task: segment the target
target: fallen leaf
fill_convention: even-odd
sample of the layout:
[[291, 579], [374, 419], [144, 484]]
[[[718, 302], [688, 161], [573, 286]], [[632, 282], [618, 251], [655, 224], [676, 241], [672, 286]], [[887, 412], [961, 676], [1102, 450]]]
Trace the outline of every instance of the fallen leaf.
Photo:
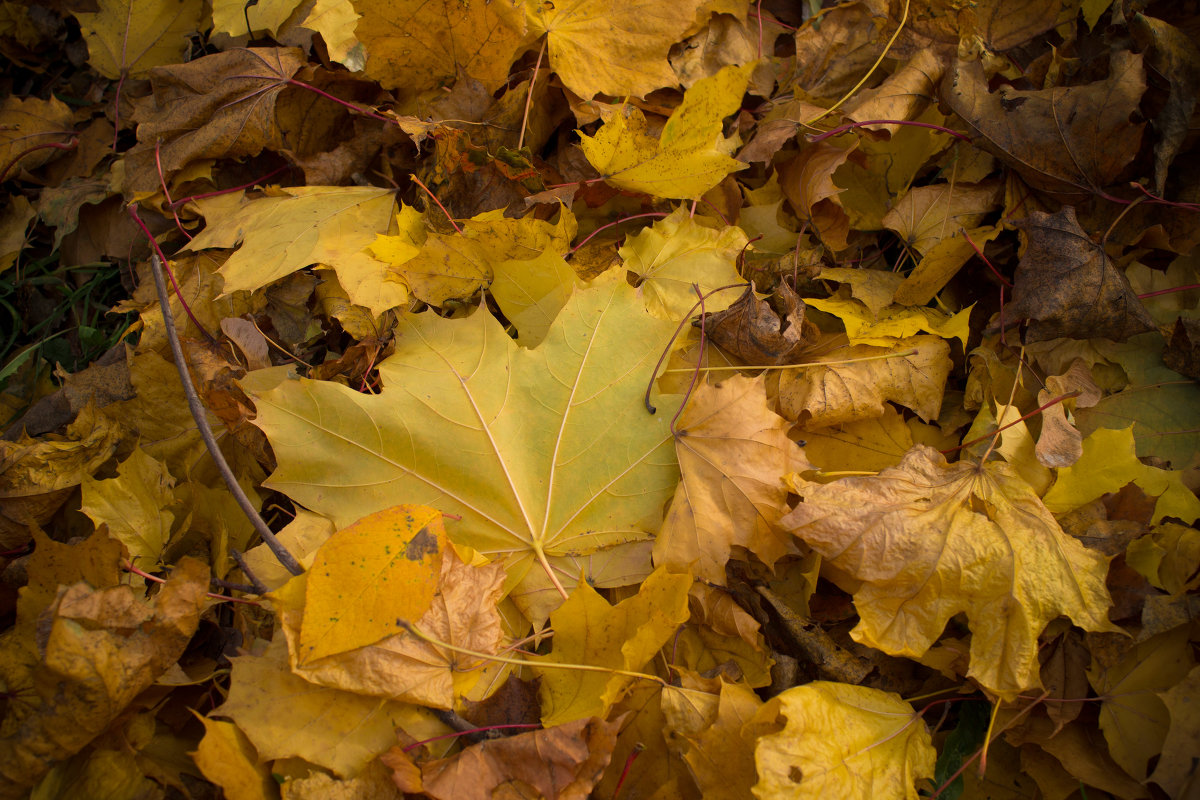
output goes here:
[[788, 689], [764, 705], [757, 716], [770, 720], [782, 715], [787, 723], [781, 731], [760, 737], [754, 750], [760, 779], [753, 789], [755, 796], [764, 799], [837, 797], [851, 799], [918, 798], [917, 783], [933, 778], [936, 756], [927, 726], [912, 708], [896, 694], [858, 686], [818, 681]]
[[163, 552], [169, 539], [175, 516], [170, 508], [176, 501], [172, 491], [175, 481], [164, 465], [138, 448], [131, 456], [119, 465], [117, 477], [105, 480], [96, 480], [90, 477], [83, 481], [81, 511], [89, 516], [96, 525], [108, 525], [108, 533], [124, 545], [131, 561], [144, 570], [154, 570], [162, 564]]
[[780, 377], [779, 390], [780, 410], [784, 416], [809, 428], [818, 428], [877, 417], [884, 413], [886, 400], [912, 409], [925, 421], [938, 417], [946, 380], [950, 370], [949, 346], [936, 336], [920, 335], [898, 340], [889, 348], [864, 346], [842, 347], [827, 353], [800, 369], [787, 371]]
[[526, 12], [530, 35], [538, 37], [545, 34], [550, 65], [572, 92], [586, 100], [597, 94], [643, 97], [655, 89], [675, 85], [677, 79], [667, 60], [668, 51], [695, 22], [701, 0], [692, 0], [667, 6], [654, 2], [629, 3], [615, 7], [601, 0], [572, 0], [564, 3], [528, 5]]
[[735, 375], [716, 385], [702, 383], [692, 395], [679, 420], [676, 437], [676, 449], [682, 476], [653, 549], [655, 562], [677, 572], [688, 571], [699, 578], [718, 585], [725, 585], [725, 566], [733, 546], [744, 547], [770, 567], [792, 549], [790, 537], [778, 524], [785, 512], [788, 488], [783, 479], [788, 474], [812, 469], [799, 447], [786, 436], [791, 424], [769, 408], [763, 378], [753, 379]]
[[638, 109], [628, 105], [621, 106], [593, 136], [581, 135], [580, 146], [588, 160], [611, 186], [664, 198], [695, 199], [716, 185], [730, 173], [746, 168], [745, 164], [730, 157], [736, 141], [722, 136], [722, 119], [739, 108], [751, 68], [727, 67], [713, 77], [701, 80], [685, 92], [683, 100], [670, 116], [657, 139], [650, 135], [645, 118]]
[[1146, 578], [1154, 586], [1175, 595], [1196, 589], [1200, 584], [1200, 531], [1175, 523], [1167, 522], [1156, 526], [1152, 531], [1129, 544], [1125, 555], [1127, 564]]
[[203, 717], [199, 718], [205, 729], [205, 733], [192, 757], [204, 777], [222, 788], [228, 800], [267, 800], [272, 797], [276, 786], [266, 765], [258, 760], [257, 752], [243, 732], [233, 723]]
[[1196, 708], [1200, 694], [1200, 668], [1193, 668], [1186, 679], [1161, 695], [1163, 701], [1171, 711], [1171, 721], [1161, 757], [1150, 779], [1173, 796], [1182, 797], [1189, 788], [1195, 785], [1197, 767], [1193, 756], [1200, 741], [1200, 733], [1198, 729]]
[[1029, 242], [1017, 268], [1013, 298], [1006, 311], [1011, 318], [1033, 318], [1027, 337], [1030, 342], [1064, 337], [1082, 338], [1102, 337], [1118, 341], [1155, 329], [1154, 323], [1125, 277], [1111, 261], [1101, 245], [1096, 244], [1078, 224], [1073, 207], [1067, 207], [1053, 215], [1034, 210], [1021, 224]]
[[803, 349], [813, 343], [820, 334], [815, 325], [804, 320], [805, 304], [786, 283], [782, 283], [768, 300], [759, 299], [750, 286], [727, 308], [704, 317], [705, 331], [713, 342], [732, 355], [751, 365], [778, 365], [793, 362]]
[[[532, 563], [592, 552], [614, 544], [650, 538], [637, 523], [656, 510], [674, 488], [678, 473], [668, 428], [669, 410], [650, 416], [641, 404], [652, 366], [675, 326], [649, 316], [630, 287], [611, 277], [575, 294], [558, 316], [545, 341], [535, 350], [520, 350], [490, 314], [478, 313], [464, 320], [449, 320], [426, 314], [404, 319], [399, 326], [396, 352], [378, 366], [386, 388], [380, 396], [361, 395], [344, 387], [304, 380], [257, 386], [250, 375], [242, 382], [258, 407], [257, 423], [271, 440], [280, 464], [267, 483], [343, 526], [401, 496], [464, 516], [450, 538], [487, 554], [504, 554], [512, 586], [520, 582]], [[420, 386], [406, 384], [405, 373], [416, 368], [426, 376]], [[614, 377], [611, 364], [621, 362], [621, 376]]]
[[401, 622], [419, 619], [431, 606], [441, 570], [442, 553], [446, 545], [440, 511], [426, 507], [402, 505], [371, 514], [334, 533], [318, 550], [310, 568], [297, 656], [301, 664], [368, 645], [402, 631]]
[[[989, 92], [981, 61], [958, 62], [950, 82], [943, 85], [943, 100], [978, 132], [988, 149], [1011, 166], [1030, 185], [1041, 190], [1073, 197], [1103, 193], [1135, 156], [1145, 123], [1130, 121], [1146, 87], [1142, 55], [1119, 50], [1112, 57], [1107, 80], [1079, 86], [1027, 91], [1004, 86], [994, 93]], [[1114, 142], [1122, 142], [1120, 147], [1110, 146]]]
[[144, 77], [152, 68], [176, 63], [183, 57], [188, 36], [198, 29], [203, 8], [200, 0], [150, 0], [97, 0], [98, 11], [75, 13], [89, 50], [89, 63], [107, 78]]
[[52, 148], [39, 148], [27, 153], [30, 148], [49, 143], [60, 143], [73, 133], [73, 119], [69, 106], [54, 97], [44, 100], [32, 97], [22, 98], [9, 95], [0, 106], [0, 160], [5, 176], [13, 176], [17, 167], [28, 170], [36, 169], [52, 160], [64, 151]]
[[[688, 617], [688, 591], [692, 578], [686, 574], [671, 574], [660, 567], [643, 581], [636, 595], [612, 606], [585, 582], [580, 582], [566, 601], [550, 615], [550, 622], [555, 632], [553, 649], [549, 655], [531, 659], [531, 668], [541, 681], [543, 725], [550, 727], [594, 716], [604, 717], [613, 706], [625, 696], [634, 680], [625, 673], [641, 671]], [[581, 671], [557, 665], [585, 664], [597, 669]]]
[[1002, 188], [998, 183], [968, 184], [942, 183], [912, 188], [900, 199], [883, 218], [883, 225], [896, 232], [907, 245], [923, 255], [928, 254], [940, 242], [960, 235], [960, 230], [978, 227], [985, 215], [997, 208]]
[[918, 657], [934, 643], [953, 614], [965, 613], [972, 632], [969, 675], [997, 697], [1013, 699], [1019, 692], [1039, 686], [1037, 638], [1046, 624], [1061, 613], [1086, 630], [1115, 631], [1105, 612], [1111, 603], [1105, 584], [1107, 560], [1067, 536], [1028, 485], [1007, 464], [948, 463], [936, 450], [917, 444], [900, 464], [871, 477], [850, 477], [825, 485], [794, 479], [796, 491], [803, 499], [782, 523], [832, 564], [863, 583], [854, 598], [860, 621], [852, 633], [854, 639], [890, 654]]

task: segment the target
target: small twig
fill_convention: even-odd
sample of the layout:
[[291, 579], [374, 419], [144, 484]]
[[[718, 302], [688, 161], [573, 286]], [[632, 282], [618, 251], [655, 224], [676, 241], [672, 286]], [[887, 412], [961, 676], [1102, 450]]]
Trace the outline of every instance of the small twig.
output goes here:
[[261, 595], [266, 594], [269, 590], [267, 586], [254, 574], [245, 561], [243, 554], [235, 548], [230, 548], [230, 554], [248, 580], [251, 582], [251, 586], [244, 591], [252, 591]]
[[206, 417], [206, 412], [191, 381], [182, 349], [169, 307], [169, 302], [158, 254], [153, 252], [151, 257], [152, 271], [168, 339], [190, 410], [207, 448], [232, 494], [257, 531], [282, 565], [293, 575], [301, 575], [305, 570], [269, 528], [242, 489], [220, 450]]

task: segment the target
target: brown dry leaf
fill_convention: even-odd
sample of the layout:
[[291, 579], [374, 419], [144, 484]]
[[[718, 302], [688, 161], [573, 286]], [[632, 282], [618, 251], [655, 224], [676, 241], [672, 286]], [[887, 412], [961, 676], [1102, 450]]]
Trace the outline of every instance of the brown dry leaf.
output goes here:
[[[1123, 800], [1140, 800], [1151, 796], [1145, 786], [1125, 774], [1107, 753], [1103, 741], [1095, 729], [1072, 723], [1058, 732], [1050, 719], [1033, 717], [1027, 720], [1018, 729], [1007, 732], [1005, 737], [1011, 744], [1022, 745], [1022, 764], [1041, 786], [1057, 785], [1075, 792], [1081, 784], [1097, 788]], [[1052, 757], [1048, 764], [1029, 759], [1030, 755], [1045, 758], [1045, 753]], [[1060, 771], [1063, 777], [1056, 777], [1055, 773]]]
[[675, 441], [682, 477], [654, 546], [655, 563], [676, 571], [690, 571], [695, 577], [724, 586], [725, 566], [733, 546], [745, 547], [770, 567], [793, 548], [789, 537], [777, 524], [785, 512], [788, 489], [783, 479], [786, 474], [812, 469], [798, 446], [786, 436], [791, 424], [768, 407], [764, 377], [753, 379], [736, 375], [716, 385], [705, 383], [698, 386], [680, 417]]
[[810, 222], [819, 234], [822, 241], [833, 251], [845, 249], [850, 228], [850, 219], [837, 198], [845, 190], [834, 182], [833, 175], [853, 155], [857, 142], [846, 149], [825, 141], [807, 147], [796, 157], [780, 168], [780, 187], [801, 220]]
[[786, 283], [782, 283], [768, 300], [759, 299], [749, 285], [741, 296], [726, 309], [704, 316], [705, 331], [713, 342], [732, 355], [751, 365], [777, 365], [793, 362], [802, 349], [813, 342], [820, 334], [815, 325], [805, 320], [805, 304]]
[[809, 24], [797, 30], [795, 36], [795, 61], [797, 73], [794, 77], [794, 84], [810, 98], [836, 99], [853, 88], [882, 52], [896, 24], [889, 16], [887, 0], [857, 0], [838, 5], [821, 13], [819, 25]]
[[[937, 55], [932, 49], [923, 49], [916, 52], [902, 67], [892, 74], [878, 87], [860, 92], [848, 106], [844, 113], [845, 117], [856, 122], [865, 122], [871, 120], [914, 120], [931, 102], [936, 102], [937, 88], [945, 71], [945, 60]], [[867, 130], [888, 132], [893, 135], [900, 129], [899, 125], [876, 124], [864, 126]]]
[[1200, 319], [1179, 317], [1172, 328], [1163, 351], [1163, 362], [1168, 368], [1200, 382]]
[[1104, 584], [1108, 561], [1067, 536], [1028, 485], [1006, 464], [948, 463], [936, 450], [917, 444], [897, 467], [889, 468], [872, 477], [845, 478], [829, 485], [795, 479], [795, 490], [803, 499], [782, 523], [836, 567], [863, 583], [854, 595], [860, 621], [851, 636], [886, 653], [918, 658], [934, 643], [953, 614], [965, 612], [972, 631], [970, 676], [993, 694], [1011, 701], [1019, 692], [1040, 686], [1037, 639], [1046, 623], [1063, 613], [1087, 631], [1117, 631], [1105, 614], [1111, 602]]
[[1154, 122], [1160, 140], [1155, 145], [1154, 184], [1155, 194], [1163, 194], [1169, 167], [1184, 142], [1200, 88], [1200, 49], [1192, 35], [1164, 21], [1137, 12], [1131, 20], [1130, 29], [1140, 48], [1146, 51], [1147, 62], [1157, 72], [1169, 81], [1169, 94]]
[[536, 796], [548, 800], [586, 800], [608, 766], [623, 718], [619, 717], [609, 722], [594, 717], [575, 721], [551, 728], [484, 742], [465, 749], [455, 756], [421, 764], [421, 792], [437, 800], [492, 800], [496, 798]]
[[[125, 155], [122, 187], [125, 193], [158, 191], [162, 178], [169, 178], [192, 162], [207, 158], [237, 158], [256, 155], [265, 148], [278, 149], [283, 146], [282, 133], [274, 115], [278, 94], [304, 62], [300, 50], [285, 48], [251, 48], [214, 54], [185, 64], [157, 67], [149, 72], [154, 95], [140, 100], [135, 113], [140, 143]], [[156, 163], [156, 155], [162, 166], [161, 178]]]
[[1194, 792], [1198, 780], [1195, 754], [1200, 746], [1200, 714], [1197, 707], [1200, 703], [1200, 668], [1193, 668], [1186, 678], [1168, 691], [1161, 694], [1161, 698], [1171, 711], [1171, 722], [1160, 760], [1150, 779], [1162, 787], [1173, 797], [1188, 797], [1188, 791]]
[[940, 410], [946, 380], [951, 367], [949, 346], [945, 340], [933, 335], [918, 335], [896, 340], [896, 344], [888, 348], [863, 345], [842, 347], [828, 353], [801, 369], [784, 371], [779, 384], [780, 409], [784, 416], [809, 428], [818, 428], [877, 417], [884, 413], [886, 400], [911, 408], [925, 421], [936, 419]]
[[455, 0], [355, 0], [354, 10], [361, 15], [354, 32], [366, 53], [365, 74], [386, 87], [418, 92], [452, 85], [458, 79], [468, 77], [481, 81], [489, 93], [505, 83], [510, 67], [525, 42], [525, 22], [522, 4], [513, 0], [493, 0], [483, 3], [466, 3]]
[[1078, 391], [1078, 397], [1046, 407], [1042, 414], [1042, 427], [1036, 444], [1035, 453], [1038, 461], [1047, 467], [1059, 468], [1068, 467], [1075, 463], [1083, 453], [1083, 436], [1068, 418], [1067, 413], [1075, 408], [1088, 408], [1096, 405], [1103, 393], [1093, 380], [1090, 369], [1082, 359], [1075, 359], [1065, 374], [1048, 376], [1037, 397], [1039, 406], [1044, 406], [1056, 397]]
[[[904, 43], [910, 37], [917, 43], [931, 43], [943, 50], [953, 50], [961, 41], [980, 42], [992, 51], [1005, 51], [1019, 46], [1046, 32], [1060, 22], [1062, 0], [973, 0], [967, 5], [954, 0], [924, 0], [920, 4], [912, 3]], [[889, 0], [893, 15], [898, 16], [904, 4], [904, 0]]]
[[1145, 123], [1130, 122], [1146, 87], [1142, 56], [1125, 51], [1114, 52], [1108, 80], [1076, 87], [1058, 87], [1034, 91], [1016, 90], [1006, 86], [990, 94], [980, 61], [960, 62], [943, 88], [944, 101], [979, 133], [988, 149], [1011, 166], [1028, 184], [1043, 191], [1072, 196], [1100, 193], [1111, 184], [1136, 155]]
[[1034, 210], [1020, 225], [1029, 240], [1016, 272], [1013, 299], [1006, 312], [1013, 318], [1032, 318], [1026, 340], [1034, 342], [1066, 337], [1081, 339], [1100, 337], [1119, 341], [1157, 328], [1123, 273], [1114, 265], [1102, 246], [1095, 243], [1078, 224], [1073, 207], [1068, 206], [1053, 215]]

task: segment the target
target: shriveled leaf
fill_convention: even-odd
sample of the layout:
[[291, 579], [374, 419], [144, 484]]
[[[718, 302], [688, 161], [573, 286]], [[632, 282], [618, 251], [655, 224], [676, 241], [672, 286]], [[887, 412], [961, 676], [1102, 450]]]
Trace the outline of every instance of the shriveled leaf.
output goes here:
[[786, 474], [812, 469], [799, 447], [786, 436], [791, 423], [774, 413], [768, 405], [763, 380], [734, 376], [719, 384], [702, 384], [696, 389], [679, 420], [676, 447], [682, 478], [655, 544], [655, 563], [677, 571], [687, 570], [700, 579], [724, 586], [725, 566], [733, 546], [744, 547], [769, 566], [791, 550], [790, 537], [777, 524], [785, 512], [788, 488], [783, 479]]
[[936, 418], [940, 409], [946, 380], [951, 367], [949, 347], [943, 340], [928, 334], [899, 339], [889, 348], [865, 346], [843, 347], [830, 352], [803, 369], [789, 370], [780, 378], [779, 395], [780, 409], [784, 416], [808, 427], [817, 428], [878, 417], [884, 413], [884, 402], [891, 401], [910, 408], [926, 421]]
[[1005, 699], [1040, 685], [1037, 639], [1047, 622], [1063, 613], [1085, 630], [1114, 631], [1105, 613], [1111, 602], [1105, 585], [1106, 559], [1065, 534], [1031, 488], [1006, 464], [949, 463], [934, 449], [917, 444], [898, 466], [883, 470], [877, 476], [847, 478], [825, 485], [796, 480], [796, 490], [803, 500], [782, 523], [835, 566], [863, 582], [854, 599], [861, 620], [852, 633], [855, 639], [891, 654], [918, 657], [932, 645], [953, 615], [964, 612], [972, 632], [969, 675], [991, 692]]
[[820, 333], [813, 324], [805, 321], [805, 304], [786, 283], [781, 283], [770, 300], [759, 299], [750, 286], [728, 308], [704, 317], [705, 328], [709, 338], [724, 350], [750, 365], [777, 365], [787, 363], [798, 357], [803, 348], [814, 342]]
[[336, 533], [322, 544], [310, 568], [299, 645], [298, 661], [304, 663], [371, 644], [403, 630], [399, 623], [420, 619], [432, 603], [441, 570], [442, 555], [446, 544], [440, 511], [425, 507], [400, 505], [366, 516]]
[[852, 800], [918, 800], [917, 784], [933, 777], [936, 755], [927, 726], [911, 706], [895, 694], [865, 687], [820, 681], [789, 689], [766, 704], [758, 715], [769, 720], [782, 715], [787, 722], [783, 730], [759, 738], [756, 749], [759, 779], [753, 790], [756, 797], [766, 800], [837, 797]]
[[9, 95], [0, 106], [0, 164], [5, 165], [5, 170], [34, 169], [52, 160], [63, 151], [51, 148], [39, 148], [27, 153], [34, 146], [62, 142], [65, 136], [64, 132], [73, 129], [73, 121], [70, 107], [57, 98], [43, 100], [33, 97], [23, 98]]

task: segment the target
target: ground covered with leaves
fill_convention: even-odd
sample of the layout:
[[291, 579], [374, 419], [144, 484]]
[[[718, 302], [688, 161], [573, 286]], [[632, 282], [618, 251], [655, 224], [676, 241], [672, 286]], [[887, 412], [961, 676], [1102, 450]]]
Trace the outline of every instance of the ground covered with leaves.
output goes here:
[[[5, 0], [0, 3], [0, 419], [0, 711], [0, 798], [386, 798], [1193, 798], [1199, 796], [1200, 486], [1200, 161], [1196, 147], [1200, 28], [1195, 0], [853, 0], [849, 2], [408, 0]], [[190, 410], [182, 374], [201, 398]]]

